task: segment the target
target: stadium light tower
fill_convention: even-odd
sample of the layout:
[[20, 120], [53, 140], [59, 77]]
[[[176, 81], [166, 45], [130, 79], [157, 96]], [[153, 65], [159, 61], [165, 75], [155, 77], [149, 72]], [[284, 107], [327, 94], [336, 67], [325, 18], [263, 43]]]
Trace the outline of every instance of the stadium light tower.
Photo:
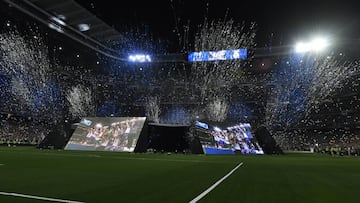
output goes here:
[[327, 39], [323, 38], [316, 38], [308, 42], [301, 42], [297, 43], [295, 47], [295, 51], [298, 53], [313, 52], [318, 52], [322, 51], [327, 47], [329, 46], [329, 43]]

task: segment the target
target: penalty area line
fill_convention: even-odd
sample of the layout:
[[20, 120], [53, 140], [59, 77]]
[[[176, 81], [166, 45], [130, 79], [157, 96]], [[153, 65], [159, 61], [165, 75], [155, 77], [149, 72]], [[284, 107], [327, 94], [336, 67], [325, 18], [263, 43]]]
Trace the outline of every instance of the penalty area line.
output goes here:
[[195, 203], [205, 196], [207, 194], [216, 187], [223, 181], [227, 178], [241, 166], [243, 165], [243, 162], [242, 162], [239, 164], [227, 174], [211, 186], [206, 190], [199, 195], [189, 202], [190, 203]]
[[12, 196], [26, 198], [42, 200], [50, 201], [55, 202], [73, 203], [85, 203], [83, 202], [77, 201], [67, 200], [52, 198], [44, 197], [29, 195], [15, 193], [1, 192], [0, 191], [0, 195]]

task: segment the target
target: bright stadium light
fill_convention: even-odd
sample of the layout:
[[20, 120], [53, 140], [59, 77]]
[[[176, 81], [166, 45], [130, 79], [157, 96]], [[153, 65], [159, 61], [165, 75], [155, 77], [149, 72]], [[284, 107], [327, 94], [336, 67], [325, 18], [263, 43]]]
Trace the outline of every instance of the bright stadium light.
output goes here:
[[326, 40], [322, 38], [318, 38], [314, 39], [311, 43], [312, 50], [317, 51], [321, 51], [325, 49], [328, 45], [328, 44], [327, 40]]
[[295, 47], [295, 51], [298, 53], [302, 53], [310, 51], [310, 47], [308, 43], [300, 42], [298, 43], [297, 43]]
[[64, 19], [57, 18], [59, 17], [51, 16], [50, 19], [51, 20], [63, 26], [66, 26], [66, 23], [62, 20]]
[[323, 51], [329, 44], [327, 40], [323, 38], [316, 38], [311, 41], [306, 43], [302, 42], [297, 43], [295, 47], [295, 51], [298, 53], [303, 53], [312, 51], [317, 52]]
[[137, 54], [133, 55], [129, 55], [128, 60], [131, 62], [150, 62], [152, 61], [150, 55], [140, 54]]
[[62, 27], [56, 24], [49, 22], [51, 23], [48, 23], [49, 28], [53, 29], [54, 30], [55, 30], [60, 33], [64, 33], [64, 31]]
[[81, 32], [88, 31], [90, 29], [90, 25], [89, 24], [81, 23], [82, 24], [78, 24], [78, 28]]

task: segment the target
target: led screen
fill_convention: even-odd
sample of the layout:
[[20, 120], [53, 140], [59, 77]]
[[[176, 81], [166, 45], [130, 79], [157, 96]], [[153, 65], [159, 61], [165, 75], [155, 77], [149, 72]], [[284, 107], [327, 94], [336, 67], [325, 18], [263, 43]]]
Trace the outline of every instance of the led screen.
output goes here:
[[247, 57], [247, 50], [245, 49], [239, 49], [235, 50], [227, 50], [213, 51], [193, 52], [189, 53], [188, 56], [188, 61], [191, 62], [209, 61], [226, 60], [246, 59]]
[[133, 152], [138, 140], [146, 119], [146, 117], [90, 117], [88, 118], [83, 118], [79, 124], [76, 128], [71, 138], [65, 147], [66, 150], [91, 150], [114, 151]]
[[234, 154], [238, 153], [247, 154], [264, 154], [264, 153], [257, 141], [253, 137], [250, 124], [246, 123], [245, 123], [229, 127], [222, 129], [218, 127], [212, 127], [212, 129], [200, 137], [200, 141], [202, 145], [205, 154]]

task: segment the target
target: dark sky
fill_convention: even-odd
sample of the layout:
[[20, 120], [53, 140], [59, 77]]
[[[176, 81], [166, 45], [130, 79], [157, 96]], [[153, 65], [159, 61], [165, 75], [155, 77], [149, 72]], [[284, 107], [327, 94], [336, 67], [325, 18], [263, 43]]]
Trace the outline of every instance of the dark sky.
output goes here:
[[185, 21], [189, 20], [194, 29], [198, 24], [203, 22], [204, 16], [215, 19], [221, 19], [225, 17], [226, 11], [228, 11], [228, 18], [234, 19], [236, 22], [247, 21], [245, 22], [255, 21], [258, 25], [258, 36], [259, 46], [267, 42], [272, 32], [274, 35], [274, 39], [283, 43], [291, 43], [298, 39], [309, 37], [314, 34], [329, 35], [334, 38], [349, 39], [360, 38], [360, 4], [355, 1], [321, 1], [317, 0], [313, 1], [295, 1], [291, 0], [283, 1], [268, 1], [249, 0], [245, 1], [215, 0], [199, 1], [201, 0], [173, 0], [137, 1], [116, 1], [94, 0], [75, 0], [80, 4], [87, 8], [92, 12], [109, 24], [120, 30], [125, 26], [144, 24], [149, 25], [150, 29], [157, 35], [163, 37], [170, 36], [175, 26], [175, 15], [181, 21]]

